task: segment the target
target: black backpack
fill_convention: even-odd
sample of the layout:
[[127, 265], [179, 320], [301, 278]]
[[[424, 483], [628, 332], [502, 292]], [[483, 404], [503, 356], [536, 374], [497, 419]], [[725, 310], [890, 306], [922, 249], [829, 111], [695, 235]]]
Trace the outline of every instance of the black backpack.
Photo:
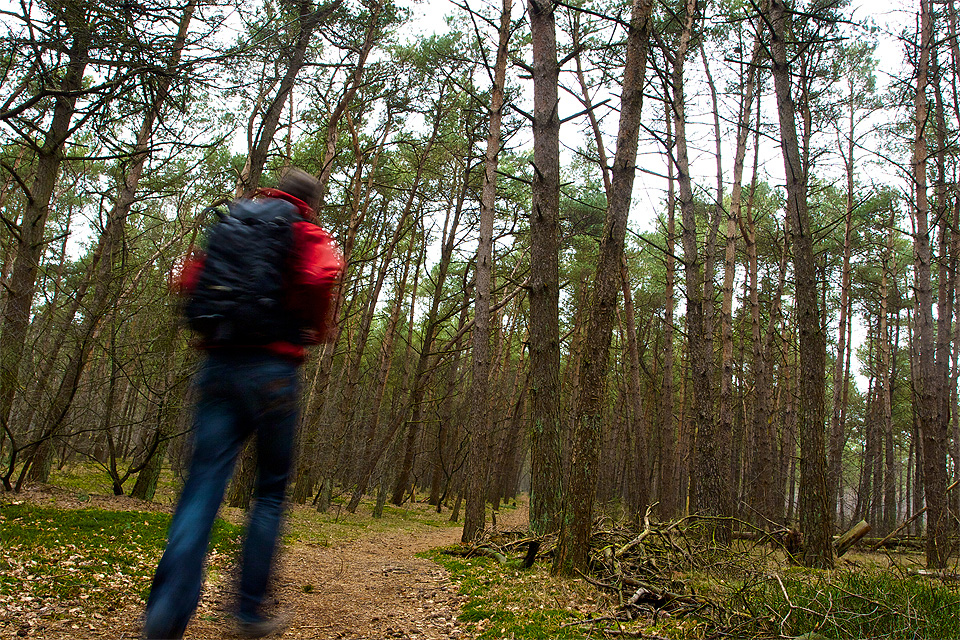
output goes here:
[[237, 345], [262, 345], [279, 341], [300, 343], [303, 326], [286, 308], [285, 285], [286, 268], [293, 243], [293, 222], [302, 220], [296, 206], [284, 200], [268, 199], [240, 200], [229, 204], [229, 212], [214, 208], [209, 209], [220, 219], [209, 228], [206, 237], [205, 257], [195, 286], [186, 299], [183, 310], [189, 326], [200, 334], [210, 346]]

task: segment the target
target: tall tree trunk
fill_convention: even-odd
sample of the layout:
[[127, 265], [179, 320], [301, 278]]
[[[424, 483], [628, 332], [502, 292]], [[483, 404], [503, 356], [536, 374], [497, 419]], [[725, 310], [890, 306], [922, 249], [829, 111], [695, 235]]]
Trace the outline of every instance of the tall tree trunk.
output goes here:
[[501, 141], [505, 81], [511, 22], [512, 0], [503, 0], [489, 114], [487, 142], [484, 160], [484, 174], [480, 205], [480, 224], [476, 263], [476, 291], [473, 334], [471, 399], [470, 404], [469, 444], [465, 515], [462, 542], [471, 542], [481, 534], [485, 525], [486, 483], [489, 454], [489, 440], [491, 433], [489, 383], [491, 368], [490, 348], [493, 259], [493, 225], [495, 214], [498, 157]]
[[554, 566], [555, 572], [566, 575], [586, 570], [597, 485], [597, 476], [603, 432], [602, 423], [605, 394], [605, 381], [609, 365], [610, 347], [619, 291], [622, 280], [621, 267], [627, 222], [633, 190], [643, 98], [642, 89], [645, 75], [648, 41], [648, 23], [653, 4], [652, 0], [633, 0], [631, 20], [628, 28], [617, 147], [612, 169], [612, 183], [589, 311], [588, 328], [581, 365], [581, 381], [571, 446], [571, 470], [564, 497], [563, 519]]
[[627, 447], [628, 464], [633, 471], [625, 476], [631, 479], [632, 489], [626, 493], [629, 497], [627, 503], [631, 511], [638, 514], [648, 506], [650, 499], [647, 465], [649, 464], [647, 422], [644, 410], [640, 376], [640, 362], [633, 296], [625, 256], [621, 265], [621, 283], [624, 300], [624, 312], [628, 365], [627, 378], [630, 412], [630, 418], [627, 424], [628, 440], [633, 445]]
[[882, 269], [880, 287], [880, 306], [879, 343], [878, 391], [880, 407], [880, 425], [884, 439], [884, 465], [885, 469], [884, 498], [884, 507], [880, 532], [889, 533], [894, 529], [897, 514], [896, 501], [896, 481], [894, 471], [894, 434], [892, 414], [892, 388], [895, 376], [892, 366], [892, 343], [890, 334], [888, 302], [889, 298], [890, 262], [895, 259], [893, 252], [894, 230], [894, 221], [891, 217], [887, 235], [887, 242], [882, 261]]
[[829, 447], [828, 503], [835, 509], [837, 502], [842, 498], [839, 494], [840, 475], [842, 468], [842, 444], [845, 425], [841, 419], [843, 412], [842, 400], [848, 380], [844, 374], [844, 363], [847, 346], [846, 342], [851, 275], [851, 252], [852, 218], [855, 205], [854, 201], [855, 101], [854, 87], [851, 79], [849, 83], [849, 125], [846, 153], [844, 159], [846, 179], [843, 249], [836, 356], [833, 371], [832, 404]]
[[[712, 269], [705, 264], [698, 247], [696, 213], [688, 156], [686, 128], [686, 104], [684, 92], [684, 63], [698, 18], [696, 3], [691, 0], [686, 3], [684, 23], [671, 74], [672, 108], [676, 140], [676, 165], [680, 207], [683, 221], [682, 238], [685, 268], [686, 308], [688, 339], [688, 352], [691, 380], [693, 427], [695, 431], [691, 443], [696, 456], [692, 461], [691, 485], [691, 511], [710, 516], [728, 516], [732, 513], [726, 494], [728, 487], [727, 469], [722, 452], [724, 444], [715, 418], [711, 318], [712, 301], [707, 294], [708, 277], [712, 281]], [[717, 523], [715, 534], [721, 543], [729, 540], [732, 521], [725, 519]], [[712, 227], [707, 236], [715, 237]], [[709, 245], [706, 252], [709, 258]]]
[[[667, 202], [665, 276], [662, 360], [663, 364], [663, 379], [658, 411], [659, 419], [659, 435], [660, 465], [659, 488], [660, 516], [665, 519], [673, 518], [681, 512], [679, 466], [677, 462], [677, 423], [675, 415], [674, 350], [674, 319], [676, 264], [675, 253], [675, 218], [674, 163], [668, 161], [668, 187]], [[665, 102], [665, 124], [667, 131], [667, 146], [672, 147], [672, 121], [669, 102]]]
[[825, 339], [820, 309], [813, 233], [807, 203], [807, 165], [803, 163], [797, 138], [797, 125], [794, 101], [791, 95], [791, 76], [786, 47], [788, 11], [781, 0], [770, 0], [769, 11], [773, 75], [777, 101], [787, 192], [787, 213], [793, 238], [795, 290], [799, 336], [800, 392], [797, 416], [799, 433], [800, 477], [799, 503], [800, 529], [804, 537], [803, 564], [813, 567], [828, 568], [833, 566], [832, 534], [833, 530], [833, 511], [829, 503], [824, 421]]
[[531, 369], [530, 402], [532, 432], [531, 439], [531, 476], [530, 527], [534, 534], [555, 533], [560, 527], [562, 503], [561, 473], [562, 462], [560, 405], [559, 274], [559, 207], [560, 181], [558, 93], [559, 67], [557, 56], [555, 16], [556, 4], [551, 0], [528, 0], [533, 62], [534, 103], [533, 108], [534, 173], [531, 190], [530, 234], [529, 327], [529, 344]]
[[945, 501], [946, 475], [946, 443], [945, 422], [940, 416], [938, 375], [931, 278], [932, 253], [929, 222], [929, 205], [927, 191], [927, 150], [925, 128], [928, 122], [927, 90], [931, 52], [933, 45], [933, 9], [931, 0], [920, 0], [920, 48], [917, 66], [917, 85], [915, 95], [915, 135], [912, 165], [916, 201], [914, 210], [915, 224], [914, 253], [917, 342], [915, 347], [919, 352], [914, 370], [915, 408], [922, 441], [922, 461], [927, 528], [926, 559], [928, 567], [938, 569], [947, 566], [949, 519]]

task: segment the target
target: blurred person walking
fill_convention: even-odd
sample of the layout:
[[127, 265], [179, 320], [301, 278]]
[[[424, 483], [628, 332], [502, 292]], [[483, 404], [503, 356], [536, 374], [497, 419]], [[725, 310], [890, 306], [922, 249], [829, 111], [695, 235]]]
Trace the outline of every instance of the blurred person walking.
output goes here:
[[181, 638], [198, 604], [203, 580], [203, 567], [211, 530], [239, 453], [248, 438], [256, 437], [257, 471], [254, 505], [249, 513], [241, 560], [238, 602], [235, 609], [236, 631], [244, 637], [262, 637], [283, 630], [286, 616], [264, 617], [261, 607], [273, 567], [299, 418], [299, 370], [307, 346], [325, 340], [335, 287], [343, 266], [340, 251], [331, 236], [316, 224], [316, 209], [320, 194], [319, 181], [305, 172], [291, 168], [284, 173], [276, 189], [260, 189], [253, 199], [231, 202], [229, 213], [215, 211], [221, 219], [208, 230], [205, 247], [187, 258], [177, 283], [184, 298], [184, 316], [198, 335], [206, 357], [194, 381], [198, 396], [194, 417], [193, 448], [187, 479], [169, 528], [167, 545], [155, 573], [144, 617], [143, 638]]

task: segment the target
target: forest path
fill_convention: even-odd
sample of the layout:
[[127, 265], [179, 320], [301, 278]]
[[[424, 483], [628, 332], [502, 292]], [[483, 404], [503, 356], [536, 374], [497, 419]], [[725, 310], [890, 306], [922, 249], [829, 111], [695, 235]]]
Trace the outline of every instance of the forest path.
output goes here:
[[[272, 594], [278, 610], [291, 617], [287, 630], [273, 638], [340, 640], [470, 640], [471, 634], [456, 621], [464, 598], [458, 595], [458, 586], [441, 566], [416, 554], [459, 543], [462, 527], [447, 525], [443, 516], [427, 519], [422, 516], [433, 509], [422, 503], [398, 508], [387, 507], [393, 512], [381, 522], [368, 515], [333, 512], [321, 520], [310, 506], [292, 506]], [[40, 637], [46, 640], [136, 640], [140, 635], [143, 601], [130, 593], [117, 608], [88, 607], [95, 597], [84, 593], [77, 601], [46, 602], [30, 609], [31, 603], [18, 603], [18, 614], [5, 615], [0, 609], [0, 636], [19, 628], [18, 637]], [[228, 611], [233, 603], [233, 571], [211, 571], [208, 576], [198, 609], [184, 637], [193, 640], [235, 639]], [[20, 496], [33, 503], [54, 504], [62, 509], [97, 508], [112, 510], [169, 510], [173, 505], [162, 506], [121, 497], [90, 495], [81, 503], [69, 497], [67, 492], [57, 491]], [[499, 513], [498, 530], [524, 528], [527, 515], [526, 504]], [[220, 515], [237, 524], [244, 519], [241, 510], [224, 508]], [[151, 570], [157, 560], [151, 558], [146, 563]]]
[[[355, 540], [324, 545], [297, 541], [285, 547], [275, 587], [280, 610], [292, 615], [291, 625], [280, 637], [294, 639], [378, 640], [387, 639], [434, 640], [468, 637], [456, 622], [461, 600], [446, 571], [429, 560], [416, 557], [418, 553], [459, 542], [461, 531], [460, 527], [439, 527], [413, 523], [408, 529], [385, 532], [365, 532]], [[214, 598], [205, 598], [186, 634], [187, 638], [207, 639], [224, 637], [230, 626], [215, 612], [225, 604]]]
[[[420, 553], [459, 542], [463, 528], [456, 526], [440, 526], [410, 521], [401, 529], [392, 528], [386, 531], [366, 529], [355, 539], [320, 544], [309, 541], [317, 531], [303, 531], [284, 549], [275, 586], [279, 609], [293, 617], [290, 625], [280, 637], [285, 639], [362, 640], [467, 640], [472, 636], [456, 621], [463, 600], [446, 570], [429, 560], [417, 557]], [[221, 611], [233, 600], [222, 591], [221, 584], [208, 589], [185, 637], [205, 640], [229, 637], [229, 623]], [[498, 518], [498, 529], [503, 530], [525, 527], [527, 507], [521, 502], [520, 508], [502, 511]], [[294, 529], [302, 526], [310, 507], [293, 507], [291, 518]]]

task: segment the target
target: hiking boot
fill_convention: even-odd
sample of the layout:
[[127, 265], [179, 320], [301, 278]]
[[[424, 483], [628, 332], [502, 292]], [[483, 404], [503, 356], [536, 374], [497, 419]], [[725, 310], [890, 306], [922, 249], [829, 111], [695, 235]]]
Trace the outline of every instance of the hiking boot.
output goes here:
[[237, 635], [243, 638], [260, 638], [282, 633], [286, 629], [290, 622], [290, 614], [283, 613], [269, 618], [264, 618], [253, 621], [248, 621], [237, 618], [235, 622], [236, 631]]

